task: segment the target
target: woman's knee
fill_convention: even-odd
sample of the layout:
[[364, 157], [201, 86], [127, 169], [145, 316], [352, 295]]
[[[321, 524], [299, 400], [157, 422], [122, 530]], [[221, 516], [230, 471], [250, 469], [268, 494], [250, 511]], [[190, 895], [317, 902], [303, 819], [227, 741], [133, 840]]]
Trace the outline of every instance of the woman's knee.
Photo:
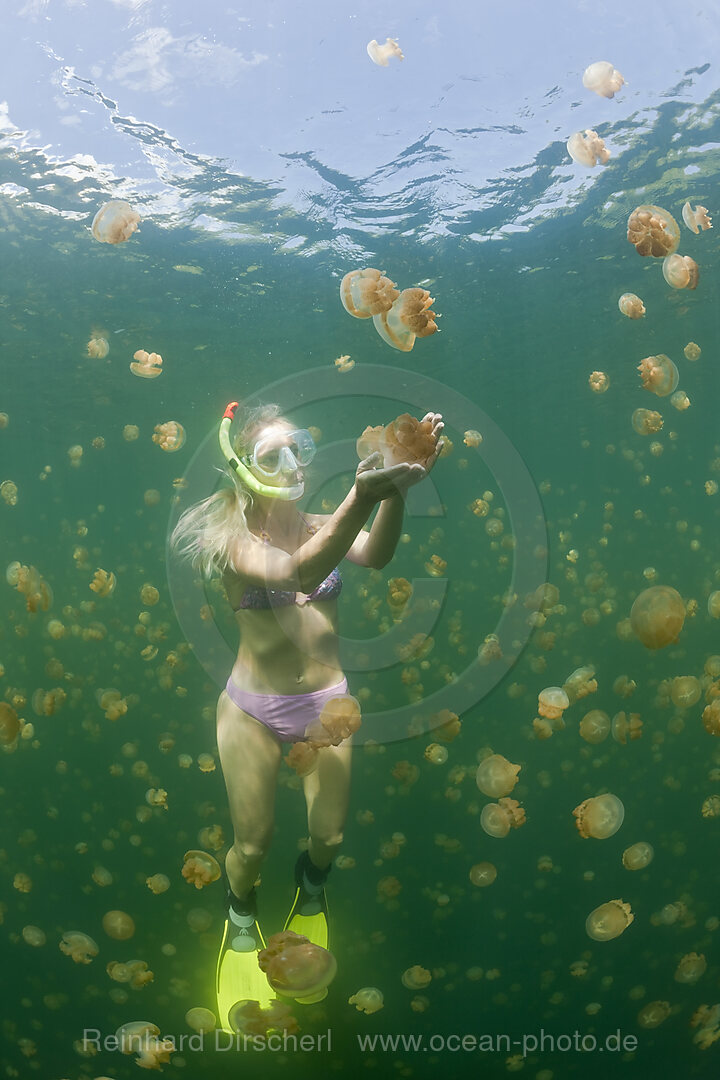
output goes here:
[[313, 843], [322, 847], [330, 851], [337, 851], [342, 845], [344, 838], [343, 832], [338, 830], [333, 831], [325, 830], [313, 831], [311, 838]]
[[261, 861], [266, 855], [269, 849], [272, 840], [273, 830], [269, 829], [252, 837], [236, 837], [233, 845], [233, 849], [236, 855], [242, 862]]

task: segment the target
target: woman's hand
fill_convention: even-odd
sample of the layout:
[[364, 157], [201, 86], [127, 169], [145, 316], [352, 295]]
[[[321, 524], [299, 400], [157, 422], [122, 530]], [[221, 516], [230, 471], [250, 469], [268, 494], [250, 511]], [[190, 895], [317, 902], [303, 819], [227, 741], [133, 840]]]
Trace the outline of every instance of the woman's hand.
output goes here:
[[440, 414], [428, 413], [422, 419], [432, 421], [432, 431], [436, 444], [433, 454], [422, 464], [401, 463], [387, 468], [382, 467], [383, 458], [381, 452], [376, 452], [360, 462], [356, 472], [355, 487], [360, 497], [376, 502], [405, 491], [425, 478], [433, 467], [439, 455], [440, 449], [438, 441], [444, 425]]

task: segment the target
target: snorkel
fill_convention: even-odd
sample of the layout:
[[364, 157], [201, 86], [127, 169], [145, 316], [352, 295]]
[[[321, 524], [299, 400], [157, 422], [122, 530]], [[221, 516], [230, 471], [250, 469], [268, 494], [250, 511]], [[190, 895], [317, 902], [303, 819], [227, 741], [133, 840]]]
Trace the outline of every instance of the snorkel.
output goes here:
[[257, 494], [273, 499], [294, 500], [300, 498], [304, 491], [304, 483], [297, 484], [290, 487], [278, 487], [265, 484], [258, 480], [243, 461], [238, 458], [233, 449], [230, 439], [230, 430], [235, 413], [239, 406], [239, 402], [232, 402], [227, 405], [220, 424], [218, 436], [221, 450], [228, 463], [244, 484]]

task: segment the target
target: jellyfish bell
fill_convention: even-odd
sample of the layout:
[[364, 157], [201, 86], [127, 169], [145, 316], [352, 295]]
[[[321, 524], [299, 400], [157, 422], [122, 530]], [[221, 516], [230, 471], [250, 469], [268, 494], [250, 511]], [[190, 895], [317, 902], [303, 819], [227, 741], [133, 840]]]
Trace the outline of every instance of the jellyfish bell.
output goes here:
[[423, 989], [433, 980], [430, 971], [419, 965], [414, 965], [404, 971], [401, 977], [402, 984], [408, 989], [413, 990]]
[[609, 715], [602, 710], [594, 709], [585, 714], [580, 723], [579, 729], [581, 737], [588, 743], [597, 745], [605, 740], [608, 736], [610, 732], [611, 723]]
[[376, 65], [387, 67], [390, 59], [397, 57], [398, 60], [402, 61], [404, 56], [396, 40], [388, 37], [382, 46], [374, 39], [369, 42], [367, 46], [367, 52], [369, 57]]
[[616, 899], [599, 906], [588, 915], [586, 922], [586, 931], [588, 936], [598, 941], [606, 941], [619, 937], [633, 921], [634, 917], [629, 904], [624, 903], [621, 899]]
[[513, 764], [501, 755], [494, 754], [483, 760], [478, 767], [476, 774], [476, 783], [481, 792], [491, 798], [497, 798], [509, 795], [517, 783], [521, 766]]
[[707, 963], [704, 955], [693, 952], [685, 955], [681, 959], [674, 974], [675, 981], [686, 984], [693, 984], [699, 980], [707, 968]]
[[469, 878], [473, 885], [480, 888], [484, 888], [493, 884], [497, 877], [497, 870], [493, 863], [487, 862], [481, 862], [472, 866], [469, 872]]
[[643, 388], [660, 397], [667, 397], [676, 390], [679, 380], [679, 373], [677, 367], [670, 358], [663, 354], [643, 358], [637, 368], [640, 374]]
[[654, 410], [650, 410], [639, 408], [633, 411], [631, 422], [633, 429], [636, 433], [644, 436], [656, 433], [662, 429], [664, 421], [660, 413]]
[[641, 256], [648, 256], [663, 258], [675, 252], [680, 243], [680, 230], [674, 218], [662, 208], [651, 204], [643, 204], [632, 211], [627, 222], [627, 238]]
[[691, 231], [696, 234], [701, 230], [707, 230], [712, 228], [712, 222], [705, 207], [698, 205], [693, 209], [688, 201], [682, 206], [682, 218], [687, 228]]
[[295, 1033], [299, 1028], [288, 1004], [276, 999], [272, 1000], [267, 1007], [262, 1007], [257, 1000], [240, 999], [229, 1009], [228, 1022], [232, 1032], [249, 1036], [266, 1036], [271, 1032]]
[[105, 932], [109, 937], [115, 940], [127, 940], [133, 936], [135, 932], [135, 923], [131, 916], [126, 912], [119, 910], [111, 910], [106, 912], [102, 919], [102, 925]]
[[638, 871], [647, 867], [652, 861], [654, 857], [654, 849], [649, 843], [640, 841], [630, 846], [623, 851], [622, 858], [623, 865], [627, 870], [634, 871]]
[[573, 810], [578, 830], [583, 838], [589, 838], [606, 839], [615, 834], [621, 826], [624, 818], [624, 806], [620, 799], [613, 795], [608, 793], [584, 801]]
[[622, 314], [631, 319], [636, 320], [645, 316], [646, 310], [645, 306], [641, 298], [633, 293], [623, 293], [618, 301], [618, 307]]
[[437, 315], [429, 308], [434, 301], [427, 290], [418, 287], [403, 290], [388, 310], [373, 316], [373, 323], [378, 333], [387, 344], [400, 351], [411, 351], [417, 337], [427, 337], [439, 330], [435, 321]]
[[133, 360], [129, 365], [131, 372], [139, 377], [147, 379], [153, 379], [162, 374], [162, 357], [156, 353], [149, 353], [145, 350], [141, 349], [135, 352], [133, 356]]
[[584, 71], [582, 78], [583, 86], [601, 96], [610, 99], [619, 91], [626, 81], [620, 72], [608, 61], [599, 61], [591, 64]]
[[603, 139], [598, 136], [597, 132], [591, 129], [586, 129], [584, 133], [578, 132], [572, 135], [565, 145], [572, 161], [587, 167], [595, 167], [598, 163], [605, 165], [611, 157], [611, 152], [607, 150]]
[[215, 858], [207, 852], [196, 850], [190, 850], [185, 853], [182, 875], [188, 883], [194, 884], [197, 889], [201, 889], [206, 885], [220, 879], [221, 871], [219, 864]]
[[258, 965], [265, 973], [271, 988], [282, 995], [301, 1001], [310, 999], [319, 1000], [326, 996], [327, 988], [337, 974], [337, 963], [334, 956], [329, 951], [311, 943], [307, 937], [295, 934], [290, 930], [270, 936], [267, 947], [258, 953]]
[[75, 963], [89, 964], [99, 951], [97, 943], [88, 935], [79, 931], [68, 931], [63, 934], [59, 947], [64, 954], [71, 957]]
[[349, 271], [343, 278], [340, 287], [341, 302], [346, 311], [355, 318], [366, 319], [389, 310], [400, 294], [394, 283], [381, 271], [374, 268]]
[[567, 709], [570, 703], [567, 693], [561, 687], [547, 687], [541, 691], [538, 697], [538, 711], [540, 716], [550, 720], [560, 719], [565, 709]]
[[497, 838], [501, 838], [507, 835], [511, 828], [518, 828], [524, 824], [526, 819], [525, 811], [521, 808], [518, 802], [505, 796], [496, 803], [491, 803], [483, 807], [480, 818], [480, 826], [486, 834]]
[[663, 275], [667, 283], [676, 289], [683, 289], [687, 288], [693, 290], [697, 287], [699, 279], [699, 266], [690, 256], [684, 256], [677, 254], [671, 254], [664, 259], [662, 265]]
[[369, 1015], [378, 1011], [383, 1008], [384, 1002], [384, 997], [382, 992], [376, 987], [364, 987], [351, 996], [348, 1000], [348, 1004], [355, 1005], [357, 1010]]
[[674, 588], [667, 586], [653, 586], [640, 593], [633, 603], [630, 614], [630, 624], [633, 632], [646, 648], [653, 650], [661, 649], [676, 641], [683, 627], [685, 616], [685, 607], [681, 596]]
[[190, 1028], [202, 1034], [208, 1033], [214, 1030], [216, 1026], [216, 1019], [215, 1015], [211, 1010], [201, 1007], [193, 1007], [186, 1012], [185, 1017], [185, 1021]]
[[102, 243], [117, 244], [127, 241], [139, 226], [140, 216], [125, 200], [111, 200], [98, 210], [93, 220], [91, 227], [94, 238]]

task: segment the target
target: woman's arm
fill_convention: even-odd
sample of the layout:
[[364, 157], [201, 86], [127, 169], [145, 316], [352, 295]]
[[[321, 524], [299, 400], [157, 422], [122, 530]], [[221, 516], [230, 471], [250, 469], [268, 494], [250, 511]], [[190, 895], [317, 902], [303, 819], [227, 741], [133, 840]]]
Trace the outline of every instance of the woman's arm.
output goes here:
[[379, 506], [378, 512], [369, 531], [361, 531], [351, 549], [347, 554], [347, 558], [359, 565], [377, 569], [381, 569], [389, 563], [394, 554], [401, 534], [404, 515], [404, 498], [399, 492], [382, 500]]

